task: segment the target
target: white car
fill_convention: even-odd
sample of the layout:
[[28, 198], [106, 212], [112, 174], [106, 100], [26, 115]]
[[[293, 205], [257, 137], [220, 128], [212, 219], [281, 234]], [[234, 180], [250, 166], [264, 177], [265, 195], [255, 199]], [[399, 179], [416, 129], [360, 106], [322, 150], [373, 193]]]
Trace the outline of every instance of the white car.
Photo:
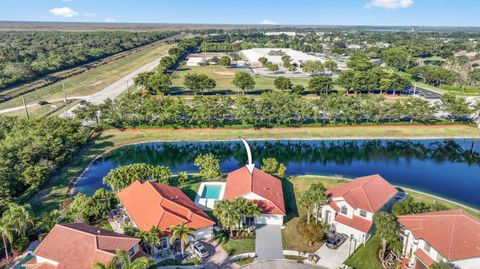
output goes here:
[[205, 258], [209, 256], [209, 253], [206, 247], [201, 243], [197, 241], [196, 241], [191, 244], [191, 248], [192, 248], [194, 253], [200, 258]]

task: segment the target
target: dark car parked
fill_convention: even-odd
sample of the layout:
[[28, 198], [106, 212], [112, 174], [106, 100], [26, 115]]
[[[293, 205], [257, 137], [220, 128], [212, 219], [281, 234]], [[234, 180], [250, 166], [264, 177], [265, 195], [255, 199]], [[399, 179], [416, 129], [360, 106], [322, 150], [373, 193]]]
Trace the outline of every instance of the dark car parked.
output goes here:
[[336, 249], [342, 245], [348, 238], [348, 236], [344, 234], [336, 233], [334, 234], [330, 234], [326, 242], [326, 246], [329, 248], [334, 249]]

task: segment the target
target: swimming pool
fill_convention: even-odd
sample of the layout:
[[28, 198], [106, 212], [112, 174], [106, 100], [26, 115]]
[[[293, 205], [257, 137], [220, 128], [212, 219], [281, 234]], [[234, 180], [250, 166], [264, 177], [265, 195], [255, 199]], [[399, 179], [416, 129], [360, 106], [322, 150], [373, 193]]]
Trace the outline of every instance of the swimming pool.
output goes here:
[[33, 258], [35, 258], [33, 257], [35, 256], [30, 253], [28, 253], [26, 257], [14, 268], [17, 269], [24, 269], [27, 267], [23, 266], [23, 265]]
[[214, 208], [216, 202], [222, 199], [225, 191], [225, 187], [226, 183], [224, 182], [202, 182], [199, 188], [194, 202], [203, 210], [208, 211], [212, 211]]
[[213, 199], [219, 199], [221, 190], [222, 189], [222, 185], [205, 185], [201, 194], [200, 198]]

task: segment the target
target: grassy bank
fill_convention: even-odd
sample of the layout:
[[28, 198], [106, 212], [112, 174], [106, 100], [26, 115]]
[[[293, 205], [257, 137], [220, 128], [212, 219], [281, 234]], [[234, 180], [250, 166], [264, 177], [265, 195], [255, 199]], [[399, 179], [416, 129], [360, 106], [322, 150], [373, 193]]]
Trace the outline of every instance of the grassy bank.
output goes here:
[[[149, 47], [141, 51], [128, 56], [84, 73], [69, 78], [65, 80], [66, 93], [68, 97], [78, 97], [90, 95], [102, 89], [123, 77], [138, 68], [149, 63], [165, 54], [170, 46], [164, 43], [160, 43], [157, 45]], [[35, 104], [40, 100], [46, 100], [55, 103], [63, 100], [62, 82], [60, 81], [24, 95], [26, 100], [27, 104]], [[49, 111], [54, 109], [50, 105], [42, 106], [35, 105], [29, 108], [30, 115], [34, 117], [44, 115]], [[0, 110], [21, 106], [23, 104], [20, 96], [0, 104]], [[24, 116], [23, 110], [19, 110], [6, 115], [19, 116]]]
[[262, 129], [258, 130], [252, 129], [154, 129], [122, 130], [114, 129], [104, 131], [95, 139], [77, 153], [69, 164], [62, 168], [58, 172], [30, 201], [35, 212], [41, 214], [59, 206], [66, 198], [69, 187], [92, 160], [99, 155], [110, 150], [127, 144], [151, 141], [190, 141], [213, 140], [238, 140], [239, 135], [248, 139], [334, 139], [399, 138], [467, 137], [480, 138], [480, 130], [464, 125], [448, 125], [446, 126], [394, 126], [372, 127], [340, 127], [282, 128]]

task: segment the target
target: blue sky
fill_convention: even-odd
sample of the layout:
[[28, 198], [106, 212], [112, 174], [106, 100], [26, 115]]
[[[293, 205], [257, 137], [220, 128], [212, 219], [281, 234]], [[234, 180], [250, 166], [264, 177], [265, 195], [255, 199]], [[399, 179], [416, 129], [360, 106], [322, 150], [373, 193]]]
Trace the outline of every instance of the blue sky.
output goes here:
[[0, 0], [0, 20], [27, 21], [60, 21], [83, 22], [129, 22], [152, 23], [202, 23], [225, 24], [258, 24], [262, 23], [281, 24], [338, 25], [413, 25], [436, 26], [480, 26], [480, 0]]

